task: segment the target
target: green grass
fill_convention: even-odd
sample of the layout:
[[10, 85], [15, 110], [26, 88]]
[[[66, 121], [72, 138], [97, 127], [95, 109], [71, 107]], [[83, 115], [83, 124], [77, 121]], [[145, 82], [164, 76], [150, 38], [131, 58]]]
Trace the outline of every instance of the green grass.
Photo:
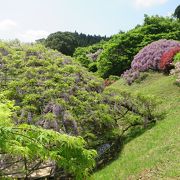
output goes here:
[[180, 179], [180, 88], [173, 84], [174, 80], [172, 76], [165, 76], [161, 74], [157, 73], [151, 73], [144, 81], [138, 84], [134, 84], [131, 86], [124, 85], [123, 81], [120, 80], [113, 84], [111, 88], [115, 88], [126, 89], [132, 92], [141, 92], [147, 94], [151, 94], [156, 96], [162, 99], [162, 104], [161, 106], [162, 110], [166, 112], [166, 116], [165, 119], [159, 122], [152, 128], [148, 130], [144, 133], [125, 144], [123, 149], [119, 155], [118, 159], [114, 161], [103, 169], [99, 171], [92, 175], [91, 179], [98, 180], [122, 180], [127, 179], [131, 180], [138, 179]]

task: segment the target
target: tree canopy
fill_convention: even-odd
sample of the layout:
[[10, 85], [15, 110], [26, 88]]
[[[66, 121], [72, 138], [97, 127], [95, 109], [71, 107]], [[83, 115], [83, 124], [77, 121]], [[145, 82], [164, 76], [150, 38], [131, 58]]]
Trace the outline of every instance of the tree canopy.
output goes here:
[[[167, 39], [180, 40], [180, 24], [178, 20], [173, 18], [157, 16], [151, 16], [145, 15], [144, 21], [143, 25], [139, 25], [127, 32], [118, 34], [113, 36], [109, 41], [103, 43], [99, 43], [95, 45], [89, 47], [81, 48], [77, 48], [74, 54], [74, 56], [83, 66], [87, 67], [91, 71], [97, 71], [97, 74], [104, 78], [106, 78], [112, 75], [116, 75], [120, 76], [125, 70], [129, 69], [134, 56], [138, 53], [140, 49], [154, 41], [161, 39]], [[98, 56], [94, 59], [94, 54]], [[100, 53], [96, 53], [100, 50]]]
[[174, 18], [175, 17], [179, 19], [180, 19], [180, 5], [176, 7], [178, 8], [175, 9], [173, 16], [174, 14]]
[[74, 52], [77, 47], [83, 47], [91, 45], [101, 41], [101, 40], [105, 40], [107, 39], [104, 35], [104, 37], [93, 35], [88, 35], [81, 33], [80, 34], [76, 32], [62, 32], [58, 31], [60, 32], [53, 33], [48, 36], [47, 39], [44, 40], [42, 39], [37, 42], [43, 42], [45, 45], [47, 47], [58, 50], [60, 52], [66, 55], [72, 56]]
[[[12, 122], [9, 124], [2, 120], [1, 123], [5, 123], [5, 126], [1, 126], [1, 151], [8, 155], [3, 156], [1, 175], [2, 174], [7, 175], [6, 167], [4, 163], [7, 162], [14, 168], [13, 162], [18, 161], [19, 165], [12, 172], [16, 174], [20, 170], [25, 169], [21, 174], [29, 177], [35, 170], [37, 166], [41, 168], [51, 165], [53, 175], [68, 173], [72, 176], [80, 178], [87, 176], [88, 172], [93, 168], [96, 152], [89, 149], [94, 149], [98, 151], [98, 159], [104, 158], [104, 146], [110, 148], [126, 132], [132, 130], [136, 127], [145, 127], [160, 118], [157, 109], [158, 105], [157, 100], [153, 97], [148, 97], [114, 89], [106, 90], [104, 86], [104, 81], [88, 71], [70, 57], [65, 56], [57, 51], [45, 48], [42, 44], [37, 44], [33, 45], [23, 44], [16, 41], [7, 43], [3, 42], [0, 43], [1, 70], [0, 77], [0, 89], [6, 100], [1, 103], [5, 104], [14, 100], [15, 108], [11, 117]], [[11, 112], [7, 109], [4, 114], [8, 114]], [[14, 144], [3, 144], [7, 142], [14, 142]], [[21, 155], [18, 160], [17, 154]], [[37, 153], [37, 157], [32, 155]], [[12, 154], [14, 158], [10, 156]]]
[[[68, 172], [73, 174], [76, 179], [82, 179], [88, 175], [88, 169], [91, 169], [95, 164], [94, 157], [95, 159], [96, 153], [94, 150], [89, 150], [85, 149], [86, 142], [80, 137], [74, 137], [59, 133], [52, 130], [46, 130], [42, 128], [31, 125], [23, 124], [19, 125], [15, 125], [11, 120], [12, 113], [16, 109], [13, 105], [13, 102], [7, 100], [0, 94], [1, 99], [0, 100], [0, 159], [1, 157], [0, 166], [0, 177], [7, 176], [9, 175], [28, 178], [29, 177], [33, 177], [33, 173], [45, 168], [53, 169], [56, 163], [57, 167], [61, 167]], [[45, 172], [43, 176], [49, 173]]]

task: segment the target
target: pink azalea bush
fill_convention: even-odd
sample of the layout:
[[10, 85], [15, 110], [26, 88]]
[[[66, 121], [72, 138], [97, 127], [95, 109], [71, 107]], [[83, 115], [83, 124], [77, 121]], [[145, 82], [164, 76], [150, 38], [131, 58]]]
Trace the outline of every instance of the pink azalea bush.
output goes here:
[[159, 69], [162, 70], [166, 70], [171, 64], [173, 60], [173, 56], [174, 58], [175, 56], [179, 51], [180, 53], [180, 47], [174, 47], [172, 48], [168, 51], [164, 53], [163, 54], [160, 61], [159, 65]]

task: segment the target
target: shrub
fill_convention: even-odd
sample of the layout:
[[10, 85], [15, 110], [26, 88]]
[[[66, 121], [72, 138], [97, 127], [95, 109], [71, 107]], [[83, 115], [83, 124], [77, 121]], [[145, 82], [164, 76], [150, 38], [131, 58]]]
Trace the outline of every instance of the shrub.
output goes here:
[[179, 22], [175, 19], [156, 16], [148, 17], [150, 16], [145, 16], [144, 23], [143, 25], [135, 27], [135, 28], [125, 33], [118, 34], [113, 36], [104, 46], [104, 49], [97, 61], [98, 73], [101, 77], [106, 78], [110, 76], [111, 75], [121, 75], [123, 72], [131, 67], [131, 63], [133, 59], [133, 58], [139, 51], [141, 49], [147, 45], [155, 41], [162, 39], [169, 39], [180, 40], [180, 29]]
[[108, 76], [110, 77], [104, 80], [104, 85], [107, 86], [111, 85], [112, 84], [116, 81], [119, 80], [119, 76], [118, 76], [110, 75], [112, 76]]
[[142, 42], [143, 36], [140, 32], [139, 34], [139, 30], [135, 30], [122, 34], [117, 35], [112, 38], [112, 40], [107, 43], [104, 49], [104, 50], [99, 57], [97, 61], [98, 73], [101, 77], [106, 78], [107, 78], [111, 75], [118, 75], [120, 76], [122, 72], [123, 72], [130, 67], [131, 61], [132, 60], [134, 55], [138, 52], [139, 48], [138, 45]]
[[[146, 71], [150, 69], [155, 70], [159, 70], [159, 66], [161, 62], [161, 59], [164, 53], [168, 52], [173, 48], [175, 48], [172, 54], [173, 55], [180, 47], [180, 43], [177, 41], [162, 39], [163, 40], [156, 41], [148, 45], [141, 50], [140, 51], [134, 58], [131, 64], [131, 69], [124, 72], [123, 76], [126, 80], [128, 84], [130, 84], [136, 79], [139, 77], [140, 73]], [[163, 60], [166, 60], [165, 57]], [[167, 61], [170, 61], [169, 58]], [[165, 62], [163, 61], [162, 65]], [[170, 56], [167, 57], [170, 58]]]
[[[8, 53], [1, 54], [1, 78], [0, 89], [7, 99], [14, 101], [19, 108], [15, 110], [15, 115], [13, 115], [13, 120], [17, 127], [23, 127], [19, 124], [27, 123], [26, 127], [30, 130], [22, 129], [23, 134], [27, 136], [32, 135], [34, 139], [40, 139], [42, 143], [46, 142], [50, 145], [53, 159], [62, 154], [66, 156], [60, 159], [60, 163], [67, 161], [67, 168], [71, 165], [69, 170], [60, 165], [64, 169], [75, 174], [85, 172], [92, 167], [93, 160], [95, 153], [88, 154], [95, 151], [86, 151], [84, 139], [87, 143], [87, 148], [97, 149], [104, 144], [113, 144], [122, 134], [122, 133], [135, 126], [145, 126], [150, 123], [156, 121], [155, 104], [155, 99], [152, 100], [148, 98], [143, 99], [124, 91], [119, 93], [113, 90], [105, 92], [104, 89], [103, 79], [99, 78], [95, 76], [70, 58], [56, 51], [50, 50], [39, 44], [33, 45], [11, 44], [5, 43], [6, 46], [2, 44], [2, 48], [6, 49]], [[67, 137], [67, 145], [69, 140], [73, 144], [77, 142], [74, 149], [72, 145], [68, 146], [72, 151], [60, 149], [66, 147], [66, 143], [63, 144], [59, 143], [57, 148], [56, 141], [53, 136], [58, 134], [59, 141], [63, 137]], [[118, 77], [112, 76], [109, 80], [116, 80]], [[1, 143], [2, 134], [0, 129], [0, 147]], [[24, 143], [20, 138], [18, 138], [26, 147], [26, 142]], [[72, 159], [70, 155], [71, 151], [74, 154]], [[34, 147], [27, 142], [29, 148]], [[49, 132], [54, 134], [49, 138]], [[34, 154], [39, 153], [39, 150], [33, 152]], [[34, 125], [41, 126], [42, 128], [35, 127]], [[44, 140], [43, 134], [47, 135]], [[72, 136], [82, 136], [76, 138]], [[8, 134], [9, 129], [5, 128], [6, 129]], [[48, 131], [44, 129], [53, 129]], [[2, 112], [0, 111], [0, 119]], [[22, 132], [19, 130], [18, 134]], [[83, 152], [86, 154], [85, 158]], [[52, 158], [47, 155], [46, 157]], [[143, 110], [143, 105], [145, 109]]]
[[88, 68], [89, 71], [96, 72], [97, 70], [97, 60], [101, 53], [102, 53], [103, 49], [103, 45], [105, 42], [106, 41], [102, 41], [98, 43], [91, 46], [85, 47], [78, 47], [75, 51], [73, 55], [73, 57], [85, 67]]
[[90, 63], [88, 67], [88, 70], [92, 72], [96, 72], [97, 70], [97, 63], [95, 62], [91, 63]]
[[62, 168], [72, 175], [77, 179], [83, 179], [88, 176], [88, 171], [93, 168], [95, 164], [94, 160], [96, 156], [96, 152], [93, 150], [89, 150], [85, 149], [86, 143], [81, 137], [76, 137], [70, 136], [50, 130], [42, 129], [42, 128], [29, 125], [25, 124], [20, 125], [16, 125], [12, 123], [11, 119], [13, 112], [16, 108], [13, 106], [13, 102], [6, 100], [0, 93], [0, 153], [1, 151], [0, 158], [1, 158], [0, 165], [0, 179], [7, 179], [2, 175], [11, 175], [11, 178], [16, 177], [15, 180], [18, 176], [24, 179], [31, 179], [32, 173], [36, 174], [39, 170], [39, 166], [41, 165], [43, 171], [49, 176], [52, 176], [46, 168], [48, 166], [51, 171], [54, 171], [54, 164], [56, 161], [58, 167]]
[[[120, 76], [123, 72], [131, 67], [131, 63], [134, 56], [138, 53], [140, 49], [151, 43], [160, 39], [169, 39], [180, 40], [180, 30], [179, 21], [175, 19], [166, 17], [154, 16], [149, 16], [145, 15], [145, 17], [143, 25], [139, 25], [127, 32], [121, 32], [113, 36], [107, 41], [101, 41], [101, 42], [85, 48], [80, 47], [75, 50], [74, 57], [84, 66], [90, 71], [96, 71], [97, 69], [97, 74], [102, 77], [106, 79], [111, 75], [115, 75]], [[99, 49], [104, 51], [98, 51]], [[93, 64], [91, 67], [91, 62]]]
[[174, 57], [174, 62], [179, 62], [180, 60], [180, 53], [177, 53]]
[[135, 80], [136, 83], [140, 83], [146, 79], [149, 75], [148, 73], [140, 73], [139, 77]]
[[174, 47], [172, 48], [168, 51], [163, 53], [163, 54], [160, 61], [159, 66], [159, 68], [160, 70], [164, 70], [168, 69], [168, 68], [172, 62], [173, 61], [173, 57], [178, 53], [176, 52], [180, 52], [180, 47]]

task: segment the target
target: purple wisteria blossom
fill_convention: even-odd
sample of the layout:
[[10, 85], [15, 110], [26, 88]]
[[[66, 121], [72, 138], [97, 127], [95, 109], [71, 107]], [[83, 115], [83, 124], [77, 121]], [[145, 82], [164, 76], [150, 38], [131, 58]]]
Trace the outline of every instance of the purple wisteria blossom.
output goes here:
[[180, 47], [180, 42], [172, 40], [161, 39], [161, 40], [156, 41], [148, 45], [141, 50], [139, 52], [134, 58], [131, 64], [131, 69], [128, 70], [124, 72], [123, 77], [127, 82], [129, 84], [130, 84], [136, 79], [139, 77], [141, 71], [142, 72], [149, 70], [147, 69], [158, 70], [160, 61], [163, 54], [164, 53], [168, 51], [172, 48], [176, 47]]

